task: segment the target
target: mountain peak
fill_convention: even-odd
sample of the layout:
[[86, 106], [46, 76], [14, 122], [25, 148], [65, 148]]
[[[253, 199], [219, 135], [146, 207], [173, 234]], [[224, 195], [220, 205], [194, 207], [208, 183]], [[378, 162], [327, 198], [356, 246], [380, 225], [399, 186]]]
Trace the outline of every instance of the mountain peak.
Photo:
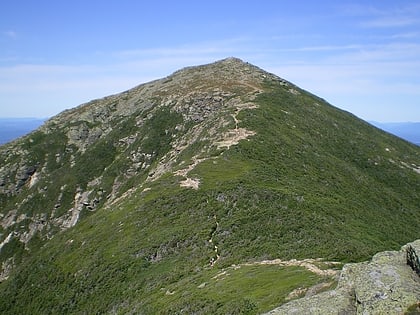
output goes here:
[[208, 72], [217, 71], [230, 72], [233, 76], [237, 71], [241, 72], [253, 70], [260, 72], [266, 72], [261, 69], [253, 65], [238, 58], [234, 57], [229, 57], [214, 62], [202, 65], [193, 66], [187, 67], [175, 72], [174, 74], [181, 72], [190, 71], [196, 72], [205, 71], [210, 71]]
[[194, 66], [190, 66], [183, 69], [190, 69], [206, 67], [223, 66], [229, 65], [232, 66], [241, 67], [245, 67], [251, 65], [250, 63], [246, 62], [239, 58], [235, 57], [228, 57], [206, 64]]
[[387, 134], [270, 73], [236, 58], [228, 58], [210, 64], [185, 68], [164, 78], [143, 84], [121, 93], [89, 102], [52, 118], [40, 129], [0, 148], [0, 308], [3, 314], [56, 313], [100, 313], [195, 314], [264, 313], [306, 288], [311, 292], [333, 285], [330, 269], [337, 265], [333, 261], [352, 262], [365, 260], [378, 251], [391, 250], [417, 238], [420, 221], [420, 148]]
[[240, 63], [245, 64], [247, 63], [242, 60], [242, 59], [232, 56], [230, 57], [228, 57], [215, 62], [216, 63]]
[[[152, 98], [161, 100], [161, 105], [170, 103], [174, 99], [185, 99], [186, 96], [199, 93], [205, 93], [217, 95], [226, 94], [254, 93], [262, 90], [263, 82], [268, 79], [276, 80], [280, 80], [286, 84], [286, 81], [238, 58], [230, 57], [212, 63], [201, 65], [186, 67], [174, 72], [165, 78], [142, 84], [129, 90], [97, 100], [94, 100], [80, 106], [64, 112], [51, 119], [46, 126], [61, 124], [67, 121], [76, 121], [82, 119], [86, 119], [93, 122], [99, 119], [105, 119], [114, 117], [114, 115], [130, 115], [139, 109], [139, 102], [146, 106], [153, 105], [148, 102], [143, 103], [141, 100]], [[110, 117], [107, 104], [114, 104], [110, 106], [116, 109]], [[114, 105], [118, 102], [118, 106]], [[123, 103], [121, 99], [125, 100]]]
[[226, 64], [233, 64], [245, 66], [251, 65], [247, 62], [246, 62], [239, 58], [235, 57], [229, 57], [225, 58], [215, 62], [217, 65], [217, 63]]

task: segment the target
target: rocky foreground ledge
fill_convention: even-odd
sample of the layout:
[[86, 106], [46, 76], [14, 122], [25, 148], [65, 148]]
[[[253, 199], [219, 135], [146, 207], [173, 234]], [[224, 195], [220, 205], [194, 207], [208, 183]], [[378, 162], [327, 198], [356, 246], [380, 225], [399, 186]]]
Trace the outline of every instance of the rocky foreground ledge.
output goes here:
[[314, 296], [306, 297], [291, 301], [267, 313], [267, 315], [294, 314], [318, 314], [322, 315], [333, 314], [407, 314], [411, 311], [419, 311], [420, 297], [420, 239], [402, 247], [400, 251], [391, 251], [381, 252], [375, 255], [370, 262], [345, 264], [341, 272], [336, 289], [320, 293]]

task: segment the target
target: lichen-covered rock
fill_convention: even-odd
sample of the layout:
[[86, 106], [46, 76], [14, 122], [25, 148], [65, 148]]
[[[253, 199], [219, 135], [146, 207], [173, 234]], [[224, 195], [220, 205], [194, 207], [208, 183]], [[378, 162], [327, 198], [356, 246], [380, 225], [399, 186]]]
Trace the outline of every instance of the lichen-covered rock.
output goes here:
[[336, 289], [306, 298], [297, 299], [283, 305], [267, 314], [273, 315], [288, 314], [368, 314], [403, 314], [411, 306], [417, 303], [420, 299], [420, 277], [410, 268], [408, 258], [412, 259], [418, 268], [418, 257], [415, 253], [420, 244], [420, 240], [406, 245], [399, 251], [387, 251], [376, 254], [370, 262], [346, 264], [342, 269]]
[[417, 302], [420, 298], [420, 280], [407, 264], [404, 250], [397, 252], [383, 252], [375, 255], [370, 263], [366, 264], [357, 264], [349, 266], [348, 269], [353, 269], [351, 274], [348, 279], [353, 282], [357, 304], [358, 314], [401, 314], [411, 305]]
[[351, 290], [341, 289], [337, 289], [317, 294], [313, 296], [292, 301], [278, 308], [267, 313], [267, 315], [299, 315], [303, 314], [320, 315], [335, 315], [356, 314], [356, 307], [354, 297]]

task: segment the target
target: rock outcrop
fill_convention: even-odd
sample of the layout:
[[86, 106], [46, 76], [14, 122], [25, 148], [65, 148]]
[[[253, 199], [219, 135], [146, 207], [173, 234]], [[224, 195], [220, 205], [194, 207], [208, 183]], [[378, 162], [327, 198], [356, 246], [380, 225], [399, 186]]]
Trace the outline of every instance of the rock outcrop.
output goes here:
[[409, 309], [415, 308], [420, 299], [420, 277], [418, 276], [419, 268], [420, 239], [402, 247], [401, 251], [391, 251], [381, 252], [375, 255], [370, 262], [354, 263], [344, 265], [338, 280], [336, 289], [311, 296], [291, 301], [267, 313], [271, 315], [294, 314], [317, 314], [321, 315], [336, 314], [403, 314]]
[[411, 266], [414, 271], [420, 276], [420, 256], [419, 258], [420, 252], [420, 243], [419, 241], [408, 244], [407, 247], [406, 251], [407, 257], [407, 264]]

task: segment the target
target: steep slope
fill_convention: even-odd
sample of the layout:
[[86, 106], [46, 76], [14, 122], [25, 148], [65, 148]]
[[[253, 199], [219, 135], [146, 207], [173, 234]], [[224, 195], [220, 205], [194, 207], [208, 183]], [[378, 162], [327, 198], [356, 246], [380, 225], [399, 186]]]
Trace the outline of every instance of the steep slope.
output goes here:
[[420, 152], [419, 148], [381, 131], [284, 80], [235, 58], [230, 58], [212, 64], [183, 69], [163, 79], [144, 84], [123, 93], [90, 102], [56, 116], [34, 133], [0, 148], [0, 255], [3, 281], [0, 285], [0, 308], [4, 314], [31, 313], [134, 313], [146, 314], [263, 312], [281, 304], [293, 290], [323, 282], [330, 286], [334, 272], [317, 273], [313, 267], [336, 268], [329, 260], [345, 262], [365, 260], [378, 251], [398, 248], [403, 244], [418, 238], [420, 192]]

